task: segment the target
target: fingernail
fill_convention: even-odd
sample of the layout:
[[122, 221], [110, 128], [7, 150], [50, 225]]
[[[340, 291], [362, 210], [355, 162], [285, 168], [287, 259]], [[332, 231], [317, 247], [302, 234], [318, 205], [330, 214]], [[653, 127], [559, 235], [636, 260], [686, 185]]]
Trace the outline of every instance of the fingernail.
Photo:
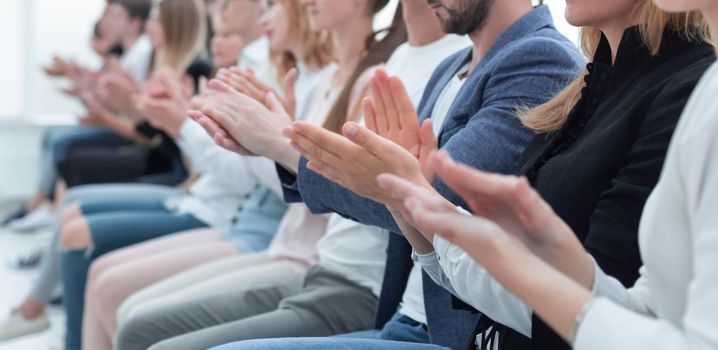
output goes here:
[[345, 129], [346, 135], [346, 136], [350, 137], [354, 137], [358, 131], [355, 125], [353, 124], [348, 124]]

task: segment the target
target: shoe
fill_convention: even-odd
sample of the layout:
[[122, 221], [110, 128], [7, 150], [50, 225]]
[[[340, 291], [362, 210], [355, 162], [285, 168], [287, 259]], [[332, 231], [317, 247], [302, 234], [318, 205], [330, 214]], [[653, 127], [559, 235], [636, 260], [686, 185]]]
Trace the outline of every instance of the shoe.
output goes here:
[[6, 225], [7, 229], [17, 232], [29, 232], [53, 226], [57, 223], [57, 217], [50, 204], [44, 204], [39, 207], [22, 218], [11, 221]]
[[65, 348], [65, 343], [64, 338], [57, 338], [49, 347], [48, 349], [51, 350], [64, 350]]
[[9, 259], [8, 262], [8, 266], [14, 269], [23, 270], [31, 269], [37, 267], [40, 263], [42, 256], [43, 250], [40, 248], [36, 248], [29, 252], [23, 253]]
[[49, 328], [50, 324], [46, 314], [44, 313], [38, 317], [30, 320], [26, 319], [18, 309], [14, 309], [6, 319], [0, 321], [0, 341], [8, 340], [23, 336], [41, 332]]
[[7, 216], [0, 221], [0, 227], [3, 227], [7, 225], [11, 222], [18, 219], [22, 218], [28, 214], [26, 209], [24, 206], [17, 209]]

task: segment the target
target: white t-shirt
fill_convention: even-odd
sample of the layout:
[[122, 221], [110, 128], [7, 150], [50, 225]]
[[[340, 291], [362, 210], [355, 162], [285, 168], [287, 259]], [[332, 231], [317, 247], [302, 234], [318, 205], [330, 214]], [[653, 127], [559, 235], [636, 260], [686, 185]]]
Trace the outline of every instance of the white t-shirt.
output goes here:
[[254, 69], [256, 73], [263, 74], [261, 70], [271, 66], [269, 55], [269, 44], [268, 40], [265, 36], [261, 36], [243, 47], [238, 56], [238, 67], [243, 70], [250, 68]]
[[418, 107], [424, 92], [426, 86], [437, 66], [449, 56], [454, 53], [471, 45], [471, 41], [465, 36], [461, 36], [450, 34], [430, 44], [422, 46], [412, 46], [407, 43], [400, 45], [395, 51], [386, 63], [385, 68], [389, 74], [398, 76], [404, 84], [415, 107]]
[[446, 84], [435, 104], [431, 114], [433, 132], [435, 136], [439, 135], [444, 123], [459, 92], [463, 86], [466, 80], [466, 74], [470, 66], [467, 64]]
[[[416, 47], [412, 46], [407, 43], [403, 44], [395, 51], [387, 62], [386, 69], [389, 74], [398, 76], [402, 81], [408, 92], [414, 106], [418, 107], [427, 84], [436, 68], [439, 64], [452, 54], [471, 45], [471, 41], [465, 36], [447, 35], [439, 40], [427, 45]], [[424, 307], [423, 288], [421, 268], [415, 265], [410, 274], [402, 300], [399, 313], [421, 323], [426, 323], [426, 315]]]
[[340, 274], [350, 280], [364, 287], [371, 289], [374, 295], [378, 297], [380, 293], [384, 275], [389, 231], [380, 228], [361, 224], [343, 218], [337, 214], [330, 214], [325, 235], [317, 244], [319, 259], [319, 265], [329, 270]]
[[131, 47], [127, 49], [120, 59], [120, 64], [126, 71], [132, 75], [136, 82], [141, 83], [147, 79], [149, 73], [153, 50], [152, 43], [146, 35], [142, 35], [135, 41]]

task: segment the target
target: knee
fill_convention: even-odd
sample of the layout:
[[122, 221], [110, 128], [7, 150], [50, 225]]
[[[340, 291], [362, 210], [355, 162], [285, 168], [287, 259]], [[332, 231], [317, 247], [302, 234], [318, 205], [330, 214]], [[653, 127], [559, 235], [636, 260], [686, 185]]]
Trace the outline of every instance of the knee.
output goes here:
[[155, 329], [150, 326], [150, 318], [145, 316], [143, 312], [138, 312], [128, 316], [130, 317], [118, 324], [118, 328], [115, 339], [115, 347], [119, 349], [126, 349], [130, 350], [139, 349], [148, 349], [148, 348], [162, 339], [152, 332], [151, 329]]
[[60, 216], [60, 224], [63, 226], [78, 218], [82, 216], [82, 212], [81, 207], [79, 203], [70, 203], [62, 209]]
[[87, 222], [83, 217], [79, 217], [62, 226], [60, 237], [60, 245], [61, 249], [70, 250], [75, 250], [88, 248], [91, 244], [91, 233]]

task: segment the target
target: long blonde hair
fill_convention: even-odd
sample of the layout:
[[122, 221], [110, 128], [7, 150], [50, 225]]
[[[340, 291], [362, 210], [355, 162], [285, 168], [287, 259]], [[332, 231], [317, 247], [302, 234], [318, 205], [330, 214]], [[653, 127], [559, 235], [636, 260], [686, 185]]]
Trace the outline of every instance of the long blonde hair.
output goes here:
[[321, 31], [317, 32], [313, 31], [310, 25], [306, 6], [302, 5], [299, 0], [278, 0], [286, 7], [289, 19], [289, 26], [290, 30], [298, 34], [298, 40], [304, 43], [305, 49], [305, 57], [296, 57], [291, 53], [286, 51], [282, 52], [274, 52], [270, 53], [270, 57], [275, 66], [278, 80], [281, 81], [288, 72], [297, 65], [297, 61], [301, 61], [313, 68], [321, 68], [335, 60], [334, 45], [330, 34], [326, 31]]
[[166, 67], [171, 68], [179, 72], [184, 72], [194, 59], [200, 54], [206, 34], [206, 19], [203, 0], [160, 0], [154, 3], [158, 12], [160, 25], [164, 33], [164, 46], [156, 52], [155, 68]]
[[[710, 38], [708, 27], [701, 14], [696, 11], [685, 13], [668, 13], [660, 9], [650, 0], [645, 0], [635, 8], [635, 15], [638, 20], [642, 39], [648, 49], [656, 56], [661, 46], [664, 32], [666, 28], [682, 33], [688, 39], [709, 42]], [[562, 91], [548, 102], [533, 109], [519, 113], [523, 124], [537, 133], [548, 133], [560, 129], [566, 121], [571, 111], [581, 98], [581, 91], [585, 85], [584, 78], [589, 72], [584, 69], [582, 73]], [[592, 59], [599, 45], [602, 34], [599, 29], [592, 27], [581, 27], [579, 37], [581, 49], [588, 59]]]

